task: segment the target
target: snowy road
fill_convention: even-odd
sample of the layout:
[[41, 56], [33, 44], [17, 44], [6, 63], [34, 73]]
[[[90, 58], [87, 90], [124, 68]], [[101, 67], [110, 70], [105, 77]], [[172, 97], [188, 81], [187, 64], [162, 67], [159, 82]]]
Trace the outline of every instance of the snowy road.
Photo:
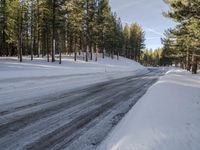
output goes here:
[[38, 99], [35, 101], [25, 102], [21, 102], [20, 105], [9, 107], [5, 104], [1, 104], [0, 107], [5, 109], [0, 109], [0, 147], [2, 150], [25, 149], [38, 149], [42, 150], [49, 149], [84, 150], [95, 149], [106, 136], [109, 132], [118, 122], [146, 91], [164, 72], [164, 71], [157, 69], [153, 70], [145, 75], [127, 77], [104, 82], [92, 85], [85, 88], [78, 88], [75, 90], [67, 92], [55, 97], [51, 96], [48, 98], [42, 99]]

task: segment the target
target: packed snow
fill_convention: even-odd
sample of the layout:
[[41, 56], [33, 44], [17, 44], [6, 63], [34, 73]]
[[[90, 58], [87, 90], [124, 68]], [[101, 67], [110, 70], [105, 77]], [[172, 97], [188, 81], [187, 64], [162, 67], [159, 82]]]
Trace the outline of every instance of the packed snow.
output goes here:
[[168, 71], [165, 76], [161, 77], [159, 81], [151, 87], [148, 91], [130, 111], [121, 121], [109, 135], [107, 139], [98, 147], [98, 150], [200, 150], [200, 75], [193, 75], [190, 73], [183, 70], [173, 68]]
[[16, 57], [0, 58], [0, 104], [8, 104], [19, 101], [23, 99], [28, 99], [39, 98], [51, 95], [58, 95], [64, 91], [71, 90], [79, 87], [110, 80], [137, 74], [141, 74], [147, 72], [147, 70], [137, 62], [122, 57], [121, 56], [119, 60], [106, 57], [104, 60], [99, 57], [97, 62], [93, 61], [86, 62], [79, 59], [74, 63], [73, 57], [67, 56], [63, 58], [61, 66], [57, 61], [53, 63], [47, 62], [45, 58], [36, 58], [32, 61], [27, 57], [23, 58], [23, 62], [21, 64]]

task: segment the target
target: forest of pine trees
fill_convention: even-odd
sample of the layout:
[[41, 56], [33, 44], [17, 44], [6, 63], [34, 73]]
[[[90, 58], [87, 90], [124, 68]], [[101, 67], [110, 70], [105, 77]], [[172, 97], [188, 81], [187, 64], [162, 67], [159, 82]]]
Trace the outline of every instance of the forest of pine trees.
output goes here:
[[165, 60], [164, 54], [165, 56], [163, 49], [164, 48], [159, 48], [155, 49], [147, 49], [142, 52], [141, 57], [141, 63], [145, 66], [154, 66], [154, 67], [158, 66], [162, 66], [171, 65], [171, 62], [166, 59]]
[[142, 29], [138, 24], [134, 23], [132, 25], [123, 27], [120, 18], [117, 17], [116, 13], [113, 13], [109, 5], [109, 0], [0, 0], [0, 56], [18, 56], [19, 60], [22, 61], [24, 56], [30, 56], [31, 61], [36, 57], [46, 57], [48, 62], [49, 61], [55, 62], [55, 56], [59, 56], [59, 62], [61, 63], [62, 54], [73, 54], [75, 62], [77, 59], [77, 55], [82, 54], [86, 62], [93, 59], [97, 60], [97, 54], [101, 53], [103, 58], [107, 55], [113, 58], [115, 54], [119, 59], [119, 55], [139, 61], [140, 60], [141, 50], [145, 47], [144, 42], [144, 33]]
[[197, 72], [198, 61], [200, 60], [200, 1], [198, 0], [165, 0], [165, 1], [170, 7], [170, 11], [164, 14], [166, 16], [173, 19], [177, 24], [175, 28], [172, 28], [166, 31], [165, 36], [166, 36], [163, 40], [165, 54], [173, 63], [177, 64], [181, 64], [181, 67], [187, 69], [189, 72], [191, 69], [193, 74], [196, 74]]

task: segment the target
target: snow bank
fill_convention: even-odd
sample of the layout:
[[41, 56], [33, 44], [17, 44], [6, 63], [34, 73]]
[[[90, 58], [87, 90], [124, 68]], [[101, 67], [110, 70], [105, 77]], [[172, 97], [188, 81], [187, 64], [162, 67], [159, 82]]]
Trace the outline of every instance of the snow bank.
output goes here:
[[24, 58], [22, 63], [18, 62], [17, 58], [11, 58], [0, 58], [0, 106], [4, 106], [2, 105], [5, 104], [9, 105], [13, 103], [19, 103], [22, 99], [33, 100], [39, 98], [43, 98], [51, 96], [59, 95], [65, 92], [82, 86], [86, 86], [97, 83], [123, 77], [128, 76], [145, 73], [147, 70], [137, 62], [121, 57], [119, 61], [115, 59], [107, 58], [103, 60], [99, 58], [98, 62], [93, 61], [87, 62], [87, 63], [81, 60], [77, 60], [77, 62], [74, 62], [72, 57], [68, 57], [64, 58], [61, 65], [57, 62], [53, 63], [49, 62], [50, 63], [46, 62], [46, 59], [39, 58], [33, 60], [35, 61], [30, 61], [30, 58]]
[[20, 77], [31, 77], [49, 76], [68, 75], [78, 74], [95, 73], [116, 72], [121, 72], [134, 71], [139, 69], [143, 69], [145, 68], [138, 63], [134, 61], [122, 57], [121, 56], [119, 60], [115, 59], [108, 58], [106, 57], [105, 59], [99, 58], [97, 62], [94, 61], [86, 62], [82, 60], [77, 60], [75, 63], [72, 57], [63, 58], [61, 66], [58, 62], [53, 63], [49, 62], [50, 63], [46, 62], [46, 59], [40, 58], [36, 58], [32, 61], [30, 61], [30, 58], [24, 57], [22, 63], [19, 62], [16, 57], [9, 57], [5, 58], [0, 58], [0, 69], [1, 73], [0, 75], [0, 79], [4, 79]]
[[182, 70], [172, 69], [167, 72], [165, 76], [160, 79], [156, 84], [151, 87], [148, 91], [117, 126], [104, 142], [99, 146], [98, 150], [200, 150], [200, 75], [192, 75]]

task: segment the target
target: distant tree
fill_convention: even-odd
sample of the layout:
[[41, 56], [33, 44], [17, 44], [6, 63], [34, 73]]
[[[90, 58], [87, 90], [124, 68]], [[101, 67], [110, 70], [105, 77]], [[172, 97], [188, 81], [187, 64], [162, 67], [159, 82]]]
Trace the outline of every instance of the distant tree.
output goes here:
[[128, 25], [129, 24], [126, 24], [123, 31], [124, 43], [124, 47], [125, 55], [128, 59], [128, 55], [130, 46], [130, 29]]
[[136, 59], [134, 60], [138, 61], [140, 60], [141, 52], [145, 47], [145, 34], [141, 27], [136, 23], [132, 23], [129, 28], [128, 24], [125, 25], [123, 33], [124, 41], [124, 47], [125, 55], [127, 58]]
[[163, 48], [158, 48], [153, 50], [151, 49], [146, 49], [142, 52], [141, 57], [141, 63], [147, 66], [160, 66], [164, 65], [162, 61], [163, 61], [163, 52], [164, 52]]

